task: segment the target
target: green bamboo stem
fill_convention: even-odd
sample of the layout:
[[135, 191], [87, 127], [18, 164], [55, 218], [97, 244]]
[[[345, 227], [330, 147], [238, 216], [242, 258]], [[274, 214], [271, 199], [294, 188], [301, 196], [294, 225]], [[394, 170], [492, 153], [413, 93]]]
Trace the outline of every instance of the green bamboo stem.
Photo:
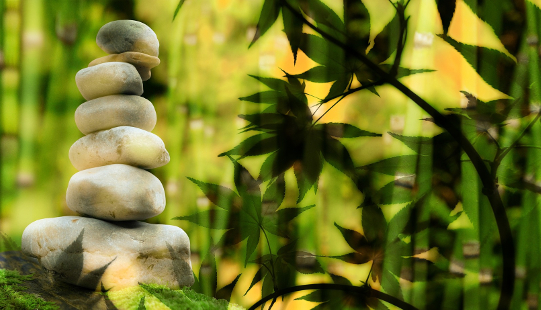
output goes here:
[[41, 83], [40, 78], [40, 71], [42, 60], [42, 52], [44, 37], [42, 29], [43, 21], [43, 4], [42, 0], [27, 0], [22, 3], [23, 20], [22, 18], [22, 31], [24, 44], [21, 63], [21, 117], [20, 130], [21, 154], [19, 166], [19, 176], [26, 185], [32, 184], [35, 177], [36, 143], [36, 137], [38, 129], [39, 120], [40, 88]]
[[[3, 93], [3, 78], [4, 56], [4, 23], [5, 5], [4, 0], [0, 0], [0, 63], [0, 93]], [[3, 146], [4, 148], [4, 131], [3, 120], [0, 116], [0, 218], [2, 218], [4, 189], [3, 172], [4, 156]], [[3, 97], [0, 95], [0, 113], [3, 111], [4, 104], [3, 103]]]

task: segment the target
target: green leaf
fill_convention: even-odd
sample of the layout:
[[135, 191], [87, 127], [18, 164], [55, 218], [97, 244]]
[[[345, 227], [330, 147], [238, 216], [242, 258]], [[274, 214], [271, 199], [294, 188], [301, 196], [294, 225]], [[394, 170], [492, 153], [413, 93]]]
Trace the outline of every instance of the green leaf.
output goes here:
[[364, 235], [354, 230], [347, 229], [342, 227], [336, 223], [333, 224], [337, 227], [341, 233], [344, 239], [353, 250], [359, 253], [366, 252], [366, 249], [371, 247], [372, 245], [367, 239]]
[[354, 165], [350, 155], [348, 151], [338, 140], [332, 138], [324, 139], [324, 143], [322, 148], [322, 152], [325, 160], [330, 164], [350, 178], [354, 181], [356, 181], [356, 173]]
[[338, 96], [342, 95], [344, 92], [348, 87], [352, 78], [352, 74], [350, 74], [346, 76], [342, 76], [334, 82], [329, 91], [329, 92], [322, 102], [326, 102], [332, 99], [330, 98], [335, 98]]
[[[456, 49], [473, 68], [477, 68], [477, 61], [479, 60], [485, 66], [489, 67], [496, 66], [499, 64], [513, 64], [516, 62], [505, 54], [497, 50], [484, 47], [465, 44], [457, 41], [446, 35], [437, 35], [440, 37]], [[484, 81], [494, 88], [501, 91], [505, 91], [499, 83], [492, 83], [493, 79], [488, 76], [484, 76], [484, 71], [478, 72], [478, 73]], [[485, 57], [479, 58], [477, 57], [480, 51]], [[491, 63], [486, 59], [492, 59]]]
[[388, 132], [392, 137], [402, 142], [409, 148], [421, 155], [432, 156], [432, 148], [425, 147], [421, 147], [421, 145], [433, 145], [433, 137], [409, 136], [404, 136], [400, 135], [390, 132]]
[[336, 13], [320, 0], [308, 0], [301, 7], [305, 14], [311, 17], [317, 23], [320, 28], [325, 28], [326, 32], [345, 43], [346, 36], [345, 35], [345, 27], [344, 23]]
[[263, 35], [265, 34], [270, 27], [274, 24], [278, 17], [280, 12], [280, 0], [265, 0], [262, 9], [259, 20], [257, 25], [256, 32], [252, 41], [249, 46], [249, 48]]
[[233, 281], [222, 288], [216, 292], [215, 297], [217, 299], [221, 299], [225, 300], [230, 301], [232, 292], [239, 279], [241, 275], [240, 273]]
[[334, 81], [339, 79], [345, 76], [350, 76], [351, 74], [346, 71], [341, 71], [331, 70], [325, 66], [316, 66], [302, 73], [294, 76], [300, 79], [304, 79], [312, 82], [321, 83], [325, 83]]
[[345, 55], [343, 50], [322, 38], [314, 35], [303, 33], [300, 45], [301, 50], [311, 59], [316, 62], [329, 68], [329, 70], [333, 70], [346, 71], [347, 69], [345, 62]]
[[260, 133], [262, 134], [257, 134], [250, 137], [241, 142], [241, 143], [232, 149], [226, 152], [224, 152], [218, 155], [218, 157], [233, 155], [244, 155], [261, 141], [269, 138], [273, 136], [266, 133]]
[[[303, 29], [303, 21], [298, 18], [287, 8], [282, 9], [282, 14], [284, 26], [284, 31], [290, 44], [293, 53], [294, 59], [294, 64], [296, 64], [297, 54], [299, 47]], [[299, 15], [301, 12], [297, 9], [296, 9]]]
[[289, 101], [289, 105], [292, 113], [296, 116], [298, 120], [301, 124], [305, 124], [307, 122], [311, 122], [312, 120], [312, 114], [306, 102], [301, 101], [300, 99], [289, 90], [289, 87], [286, 87], [286, 91]]
[[398, 279], [389, 271], [387, 270], [382, 273], [381, 285], [385, 292], [402, 300], [404, 299], [400, 284], [399, 283]]
[[253, 286], [259, 282], [264, 279], [268, 272], [268, 271], [267, 267], [263, 266], [261, 266], [259, 270], [256, 273], [248, 289], [245, 293], [244, 296], [250, 291]]
[[417, 165], [422, 168], [428, 164], [423, 160], [418, 161], [418, 155], [404, 155], [400, 156], [393, 157], [379, 161], [375, 163], [360, 167], [362, 169], [380, 173], [394, 176], [398, 173], [406, 175], [416, 174]]
[[180, 0], [174, 12], [173, 18], [173, 22], [179, 12], [185, 1], [186, 0]]
[[252, 102], [254, 103], [275, 104], [279, 102], [279, 101], [283, 101], [287, 98], [284, 93], [283, 93], [276, 91], [264, 91], [248, 96], [244, 97], [240, 97], [239, 100]]
[[379, 64], [383, 62], [389, 58], [397, 49], [398, 41], [398, 34], [400, 34], [400, 26], [399, 17], [396, 13], [395, 16], [374, 39], [374, 46], [370, 50], [367, 55], [374, 63]]
[[263, 199], [263, 206], [264, 212], [275, 212], [282, 203], [285, 197], [286, 190], [286, 186], [283, 175], [280, 175], [273, 181], [268, 185], [264, 194]]
[[444, 32], [444, 34], [447, 34], [448, 32], [449, 27], [454, 14], [456, 6], [456, 0], [436, 0], [437, 4], [437, 8], [441, 19]]
[[203, 192], [208, 199], [215, 205], [223, 209], [227, 210], [232, 206], [235, 199], [239, 197], [234, 191], [226, 187], [215, 184], [207, 183], [188, 177], [187, 178], [191, 181], [197, 185]]
[[393, 240], [403, 233], [406, 228], [410, 222], [410, 215], [416, 203], [417, 202], [412, 202], [404, 207], [391, 218], [388, 224], [388, 239]]
[[380, 242], [385, 240], [385, 236], [387, 229], [387, 222], [383, 214], [382, 210], [377, 206], [373, 205], [371, 206], [367, 206], [362, 209], [362, 224], [364, 235], [369, 242], [375, 241]]
[[248, 156], [255, 156], [267, 154], [273, 152], [277, 150], [279, 141], [277, 136], [272, 136], [267, 138], [266, 138], [259, 141], [252, 146], [252, 147], [242, 154], [241, 158], [247, 157]]
[[261, 166], [260, 170], [259, 179], [260, 179], [265, 182], [266, 181], [270, 180], [275, 177], [279, 175], [278, 174], [274, 174], [273, 167], [276, 157], [278, 152], [274, 152], [267, 157]]
[[409, 177], [404, 177], [388, 183], [380, 189], [373, 195], [377, 203], [385, 205], [403, 203], [412, 201], [412, 191], [413, 183], [411, 188], [406, 187], [398, 185], [405, 182], [409, 183], [413, 179]]
[[327, 134], [334, 137], [341, 138], [352, 138], [364, 136], [381, 137], [382, 135], [363, 130], [360, 129], [350, 124], [344, 123], [327, 123], [323, 124], [314, 125], [314, 129], [321, 130]]
[[331, 258], [339, 259], [345, 262], [352, 264], [364, 264], [373, 260], [373, 257], [367, 252], [360, 253], [358, 252], [353, 252], [347, 254], [336, 256], [331, 256]]
[[301, 202], [304, 198], [306, 194], [312, 186], [305, 175], [303, 170], [304, 166], [300, 165], [295, 165], [293, 166], [294, 170], [294, 173], [296, 178], [298, 191], [298, 197], [296, 202], [297, 204]]
[[[220, 219], [227, 218], [229, 213], [228, 211], [217, 209], [213, 209], [204, 211], [185, 216], [181, 216], [172, 218], [172, 220], [185, 220], [198, 225], [201, 226], [213, 229], [215, 229], [215, 220], [216, 218]], [[231, 228], [230, 226], [226, 228]]]
[[[416, 74], [425, 73], [435, 72], [437, 70], [429, 69], [411, 69], [403, 67], [398, 67], [396, 78], [398, 79], [404, 77]], [[385, 71], [389, 73], [391, 71], [392, 65], [393, 64], [380, 64], [380, 67]]]
[[286, 88], [288, 83], [286, 81], [279, 79], [273, 78], [269, 78], [261, 77], [253, 75], [248, 75], [251, 77], [261, 82], [270, 88], [277, 91], [281, 91], [285, 92], [285, 88]]
[[289, 222], [302, 213], [316, 206], [314, 205], [310, 205], [305, 207], [299, 208], [284, 208], [277, 211], [277, 213], [279, 216], [280, 220], [284, 222], [284, 223], [288, 223]]

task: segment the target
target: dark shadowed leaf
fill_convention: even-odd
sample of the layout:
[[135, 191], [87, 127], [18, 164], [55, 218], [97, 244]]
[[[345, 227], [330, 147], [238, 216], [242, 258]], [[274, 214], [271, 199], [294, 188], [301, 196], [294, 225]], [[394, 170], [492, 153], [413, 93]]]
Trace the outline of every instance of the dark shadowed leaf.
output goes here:
[[[294, 59], [294, 64], [296, 64], [297, 56], [297, 52], [299, 48], [299, 44], [301, 39], [303, 27], [303, 21], [301, 20], [292, 13], [290, 9], [286, 8], [282, 9], [282, 14], [284, 26], [284, 31], [290, 44], [291, 49], [293, 53]], [[296, 8], [298, 14], [302, 13]]]
[[253, 75], [248, 75], [251, 77], [261, 82], [273, 90], [285, 92], [285, 89], [287, 85], [286, 81], [280, 79], [272, 78], [261, 77]]
[[[103, 295], [105, 305], [107, 310], [116, 310], [118, 309], [114, 304], [109, 298], [106, 294], [104, 297]], [[96, 308], [92, 307], [90, 308], [94, 308], [94, 309]]]
[[311, 187], [310, 183], [307, 179], [303, 171], [303, 166], [300, 164], [294, 164], [293, 168], [297, 183], [298, 192], [297, 204], [301, 202], [304, 198], [306, 194]]
[[353, 285], [347, 278], [337, 275], [330, 273], [328, 274], [331, 276], [333, 283], [337, 284], [346, 285]]
[[456, 6], [456, 0], [436, 0], [437, 4], [437, 8], [441, 19], [444, 32], [444, 34], [447, 34], [448, 32], [449, 27], [454, 14]]
[[235, 192], [228, 188], [220, 185], [202, 182], [192, 178], [188, 177], [188, 179], [197, 185], [203, 192], [208, 199], [214, 204], [219, 207], [223, 209], [229, 209], [233, 203], [234, 199], [239, 197]]
[[215, 297], [217, 299], [223, 299], [229, 301], [230, 301], [232, 292], [239, 279], [241, 275], [242, 274], [240, 274], [236, 276], [236, 277], [233, 281], [222, 288], [216, 292]]
[[291, 111], [297, 118], [299, 123], [304, 124], [312, 120], [312, 114], [306, 102], [301, 101], [299, 98], [290, 91], [289, 87], [286, 87], [286, 93], [289, 100], [289, 104]]
[[245, 293], [244, 296], [247, 294], [254, 285], [264, 279], [265, 276], [267, 275], [268, 271], [267, 267], [263, 266], [261, 266], [259, 270], [256, 273], [248, 289]]
[[85, 287], [92, 287], [97, 289], [102, 277], [106, 270], [109, 266], [116, 258], [116, 256], [113, 260], [101, 267], [90, 272], [85, 275], [79, 280], [78, 285]]
[[278, 173], [274, 175], [273, 166], [278, 152], [273, 152], [275, 153], [270, 154], [265, 160], [260, 169], [259, 179], [260, 179], [265, 182], [266, 181], [270, 180], [275, 177], [278, 176]]
[[[484, 47], [477, 46], [465, 44], [457, 41], [448, 36], [444, 35], [437, 35], [440, 37], [456, 49], [466, 60], [472, 67], [477, 68], [477, 60], [481, 61], [483, 65], [489, 67], [496, 66], [500, 63], [507, 64], [512, 64], [516, 62], [505, 54], [497, 50]], [[505, 91], [499, 83], [492, 83], [493, 79], [488, 76], [483, 76], [484, 71], [480, 71], [482, 72], [478, 72], [483, 79], [491, 86], [501, 91]], [[480, 58], [476, 56], [481, 52], [485, 57]], [[487, 59], [491, 59], [490, 63]]]
[[269, 28], [274, 24], [278, 17], [280, 12], [280, 0], [265, 0], [262, 9], [259, 20], [257, 25], [256, 32], [252, 41], [249, 46], [250, 47], [263, 35], [264, 35]]
[[382, 273], [382, 277], [381, 284], [383, 289], [389, 294], [398, 298], [402, 300], [404, 299], [402, 291], [398, 280], [395, 276], [394, 274], [387, 270]]
[[411, 187], [400, 186], [400, 180], [405, 181], [409, 181], [413, 178], [409, 177], [404, 177], [388, 183], [376, 192], [373, 196], [373, 198], [376, 203], [385, 205], [390, 204], [395, 204], [408, 202], [412, 200], [412, 189], [413, 183]]
[[395, 16], [374, 39], [374, 46], [370, 50], [367, 55], [372, 61], [378, 64], [386, 60], [396, 51], [398, 42], [397, 38], [392, 37], [400, 34], [400, 26], [399, 17], [396, 13]]
[[241, 157], [242, 158], [249, 156], [255, 156], [267, 154], [276, 151], [278, 147], [278, 137], [276, 136], [270, 136], [272, 137], [265, 138], [259, 141], [249, 148]]
[[186, 0], [180, 0], [174, 12], [173, 19], [174, 20], [179, 12], [185, 1]]
[[191, 268], [191, 267], [185, 260], [180, 253], [173, 248], [170, 244], [166, 242], [166, 244], [172, 262], [173, 268], [173, 272], [175, 276], [175, 278], [179, 284], [184, 283], [185, 281], [186, 274], [190, 274]]
[[2, 232], [0, 232], [1, 243], [0, 244], [0, 251], [16, 251], [20, 250], [20, 247], [6, 234]]
[[362, 130], [350, 124], [344, 123], [326, 123], [324, 124], [317, 124], [313, 129], [321, 130], [327, 134], [334, 137], [341, 138], [352, 138], [364, 136], [379, 137], [383, 135]]
[[[65, 279], [66, 282], [77, 283], [83, 269], [84, 260], [82, 242], [83, 240], [84, 230], [83, 228], [78, 236], [65, 250], [61, 252], [56, 260], [55, 264], [52, 269], [57, 272], [61, 278]], [[70, 271], [66, 274], [61, 271]]]
[[336, 223], [334, 223], [335, 227], [337, 227], [341, 233], [344, 239], [348, 244], [351, 248], [357, 252], [363, 252], [367, 247], [371, 247], [371, 245], [368, 241], [365, 236], [358, 232], [354, 230], [347, 229], [340, 226]]
[[421, 145], [432, 145], [433, 141], [433, 137], [410, 136], [404, 136], [390, 132], [388, 132], [392, 137], [402, 142], [409, 148], [421, 155], [428, 155], [428, 156], [432, 155], [432, 149], [425, 147], [421, 147]]
[[265, 192], [263, 196], [263, 204], [262, 208], [264, 213], [271, 212], [275, 212], [282, 203], [285, 197], [286, 187], [283, 175], [280, 175], [273, 181], [268, 185]]

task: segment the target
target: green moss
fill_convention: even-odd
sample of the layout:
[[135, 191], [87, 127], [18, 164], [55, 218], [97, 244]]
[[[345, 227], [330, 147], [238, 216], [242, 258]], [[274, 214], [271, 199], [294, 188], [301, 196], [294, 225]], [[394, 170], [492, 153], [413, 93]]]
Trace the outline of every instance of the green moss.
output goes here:
[[36, 309], [45, 310], [51, 310], [60, 309], [53, 303], [47, 302], [37, 296], [37, 295], [25, 293], [26, 287], [19, 285], [26, 281], [30, 281], [33, 275], [21, 275], [16, 271], [0, 269], [0, 309], [27, 310], [25, 309], [32, 310]]
[[147, 285], [143, 284], [139, 287], [134, 287], [125, 289], [118, 291], [112, 291], [108, 293], [108, 296], [118, 308], [133, 310], [143, 309], [140, 304], [143, 299], [144, 309], [161, 310], [164, 309], [179, 309], [202, 310], [243, 310], [245, 309], [237, 305], [228, 303], [226, 300], [220, 300], [195, 292], [189, 288], [185, 288], [181, 290], [172, 290], [164, 286], [156, 285]]

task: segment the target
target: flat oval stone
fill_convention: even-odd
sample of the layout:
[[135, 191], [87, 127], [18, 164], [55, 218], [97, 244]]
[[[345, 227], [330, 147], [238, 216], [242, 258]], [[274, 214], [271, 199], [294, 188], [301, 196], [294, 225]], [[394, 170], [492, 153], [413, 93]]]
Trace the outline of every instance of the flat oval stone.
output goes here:
[[125, 52], [120, 54], [114, 54], [101, 57], [96, 59], [89, 63], [89, 67], [108, 62], [126, 62], [134, 65], [137, 70], [143, 81], [145, 81], [149, 79], [151, 75], [150, 69], [154, 68], [160, 64], [160, 58], [152, 56], [143, 53], [135, 52]]
[[78, 170], [83, 170], [96, 167], [113, 164], [125, 164], [146, 169], [156, 168], [164, 165], [168, 163], [170, 159], [169, 155], [162, 140], [157, 136], [149, 132], [138, 128], [127, 126], [121, 126], [97, 132], [85, 136], [76, 141], [71, 147], [69, 151], [69, 158], [74, 167]]
[[130, 20], [117, 20], [108, 23], [101, 27], [97, 34], [96, 41], [99, 47], [107, 53], [112, 54], [117, 54], [130, 51], [144, 53], [153, 56], [159, 56], [159, 42], [156, 35], [152, 29], [145, 24], [138, 21]]
[[96, 219], [73, 216], [41, 219], [30, 224], [23, 232], [21, 247], [22, 252], [38, 259], [43, 267], [56, 273], [62, 281], [95, 290], [102, 286], [106, 289], [117, 290], [137, 285], [141, 283], [149, 284], [153, 283], [167, 286], [174, 289], [184, 286], [191, 286], [194, 282], [191, 266], [189, 238], [181, 228], [169, 225], [151, 224], [137, 221], [109, 222]]
[[144, 220], [162, 213], [166, 204], [164, 188], [158, 178], [148, 171], [127, 165], [113, 164], [84, 170], [73, 175], [69, 182], [66, 195], [67, 206], [72, 210], [80, 214], [111, 221]]
[[120, 126], [130, 126], [139, 128], [150, 132], [155, 126], [157, 119], [156, 112], [152, 103], [143, 97], [131, 95], [111, 95], [94, 99], [86, 102], [80, 105], [75, 112], [75, 122], [80, 131], [85, 134]]
[[136, 68], [131, 64], [124, 62], [109, 62], [82, 69], [77, 72], [75, 79], [78, 88], [83, 97], [87, 100], [91, 100], [100, 97], [117, 94], [140, 95], [143, 93], [143, 87], [142, 80]]

